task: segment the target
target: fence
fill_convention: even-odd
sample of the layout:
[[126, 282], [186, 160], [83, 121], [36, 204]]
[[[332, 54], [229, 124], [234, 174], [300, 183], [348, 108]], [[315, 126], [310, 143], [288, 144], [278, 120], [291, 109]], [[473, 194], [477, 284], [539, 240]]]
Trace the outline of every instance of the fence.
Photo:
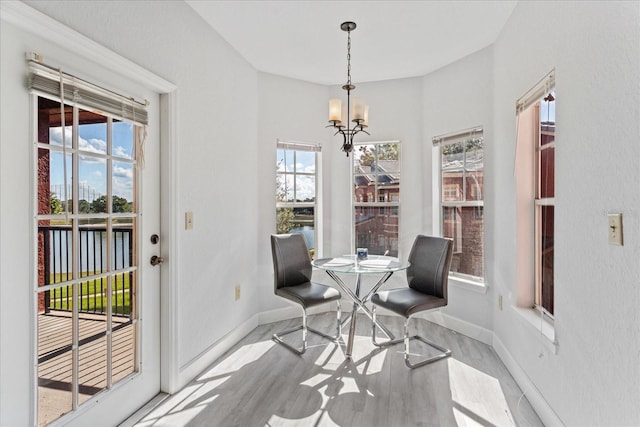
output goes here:
[[[129, 268], [133, 263], [133, 239], [131, 226], [112, 226], [111, 268], [107, 269], [107, 231], [105, 226], [84, 226], [79, 229], [79, 278], [87, 277], [86, 281], [80, 282], [77, 287], [78, 293], [78, 310], [83, 313], [106, 314], [108, 307], [107, 282], [111, 278], [111, 311], [113, 315], [128, 317], [131, 313], [133, 272], [116, 273], [108, 277], [92, 278], [90, 277], [109, 271]], [[42, 253], [40, 261], [43, 266], [43, 279], [41, 285], [48, 285], [65, 282], [72, 278], [73, 268], [73, 230], [68, 226], [40, 226], [39, 230]], [[42, 310], [46, 312], [51, 310], [68, 311], [73, 310], [73, 286], [69, 285], [55, 288], [45, 292]]]

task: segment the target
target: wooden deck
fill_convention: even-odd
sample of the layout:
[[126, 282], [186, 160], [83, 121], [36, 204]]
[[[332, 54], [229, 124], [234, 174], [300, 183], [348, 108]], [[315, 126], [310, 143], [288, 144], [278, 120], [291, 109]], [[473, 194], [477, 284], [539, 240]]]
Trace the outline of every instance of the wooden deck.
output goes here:
[[[51, 313], [38, 315], [38, 424], [43, 425], [72, 410], [72, 319], [70, 313], [62, 312], [49, 312]], [[79, 321], [79, 356], [78, 375], [79, 403], [86, 401], [89, 397], [107, 388], [107, 351], [106, 316], [81, 314]], [[134, 328], [128, 318], [113, 317], [112, 350], [112, 384], [134, 372], [135, 350], [135, 341]]]

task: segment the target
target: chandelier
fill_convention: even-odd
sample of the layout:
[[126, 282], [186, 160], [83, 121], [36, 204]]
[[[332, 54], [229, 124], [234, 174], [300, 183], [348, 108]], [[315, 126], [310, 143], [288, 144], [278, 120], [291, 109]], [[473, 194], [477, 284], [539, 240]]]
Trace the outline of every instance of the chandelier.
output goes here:
[[[348, 21], [342, 23], [340, 28], [348, 33], [347, 42], [347, 83], [341, 87], [347, 92], [346, 121], [346, 127], [342, 121], [342, 101], [339, 99], [331, 99], [329, 102], [329, 125], [325, 127], [332, 127], [338, 129], [334, 135], [341, 134], [343, 137], [343, 142], [341, 150], [345, 152], [348, 157], [353, 148], [353, 140], [354, 136], [361, 132], [371, 135], [365, 129], [368, 125], [368, 106], [358, 99], [354, 99], [353, 112], [351, 116], [350, 92], [356, 88], [351, 81], [351, 37], [351, 33], [356, 27], [356, 23]], [[353, 122], [353, 128], [350, 127]]]

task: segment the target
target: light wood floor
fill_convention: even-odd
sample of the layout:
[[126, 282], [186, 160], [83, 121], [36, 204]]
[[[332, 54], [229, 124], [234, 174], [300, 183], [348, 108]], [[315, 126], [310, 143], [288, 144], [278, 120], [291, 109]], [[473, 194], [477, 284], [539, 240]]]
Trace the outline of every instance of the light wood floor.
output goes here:
[[[401, 345], [379, 350], [370, 343], [370, 320], [359, 314], [357, 332], [352, 361], [344, 358], [344, 342], [339, 345], [310, 333], [309, 339], [310, 347], [304, 355], [298, 356], [271, 340], [271, 334], [300, 324], [298, 319], [259, 326], [180, 392], [168, 397], [139, 421], [137, 426], [437, 426], [543, 426], [529, 403], [491, 347], [462, 335], [420, 319], [412, 319], [412, 330], [451, 349], [453, 357], [410, 371], [404, 364]], [[335, 312], [310, 316], [310, 326], [330, 334], [335, 324]], [[403, 318], [380, 316], [382, 320], [394, 333], [402, 330]], [[427, 351], [417, 343], [411, 350]], [[295, 334], [286, 336], [295, 339]]]

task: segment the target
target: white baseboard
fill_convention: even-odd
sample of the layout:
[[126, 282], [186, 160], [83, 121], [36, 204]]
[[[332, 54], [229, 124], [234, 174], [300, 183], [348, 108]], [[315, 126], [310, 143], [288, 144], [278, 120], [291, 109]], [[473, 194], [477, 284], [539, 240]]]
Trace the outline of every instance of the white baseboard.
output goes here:
[[493, 332], [487, 329], [461, 319], [446, 314], [440, 311], [434, 311], [419, 315], [414, 316], [416, 317], [422, 318], [437, 324], [448, 329], [452, 330], [479, 341], [488, 345], [492, 345], [493, 339]]
[[[437, 310], [429, 312], [416, 314], [411, 318], [418, 318], [426, 320], [469, 337], [475, 339], [488, 345], [492, 345], [493, 339], [493, 332], [489, 330], [466, 321], [446, 314], [441, 311]], [[377, 313], [381, 315], [396, 316], [396, 314], [383, 308], [377, 308]]]
[[565, 426], [561, 420], [546, 401], [533, 382], [529, 378], [523, 369], [519, 365], [498, 337], [494, 333], [492, 346], [520, 388], [525, 394], [526, 397], [545, 426], [549, 427], [560, 426]]

